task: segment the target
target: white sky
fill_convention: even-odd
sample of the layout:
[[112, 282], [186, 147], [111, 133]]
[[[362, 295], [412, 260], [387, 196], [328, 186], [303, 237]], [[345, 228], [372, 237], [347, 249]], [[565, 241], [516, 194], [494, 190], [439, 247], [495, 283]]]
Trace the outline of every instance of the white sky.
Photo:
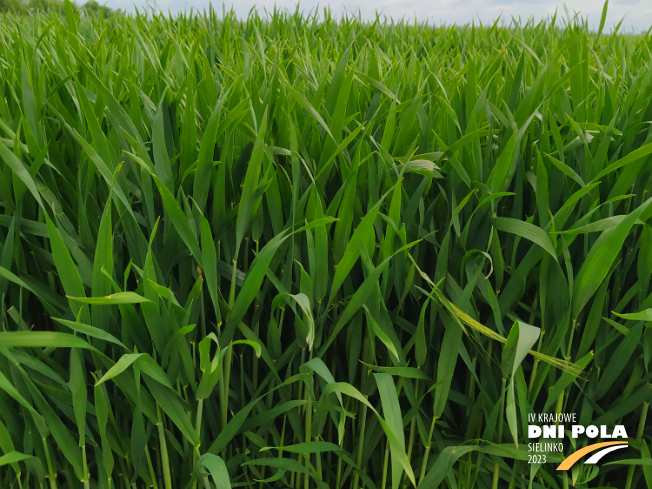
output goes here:
[[[427, 20], [431, 24], [461, 24], [481, 20], [485, 25], [494, 21], [502, 14], [502, 19], [509, 21], [513, 17], [525, 20], [533, 16], [537, 20], [543, 19], [558, 9], [558, 19], [565, 16], [563, 3], [557, 0], [530, 1], [518, 0], [349, 0], [345, 2], [341, 0], [301, 0], [300, 9], [305, 12], [329, 5], [335, 15], [345, 12], [360, 12], [364, 19], [373, 19], [377, 11], [395, 19], [403, 17], [412, 20], [416, 17], [419, 21]], [[605, 31], [609, 31], [624, 17], [621, 32], [642, 32], [652, 27], [652, 0], [611, 0], [605, 27]], [[233, 6], [238, 17], [245, 17], [251, 8], [256, 6], [261, 13], [265, 7], [271, 11], [275, 5], [295, 11], [297, 0], [238, 0], [234, 2], [228, 0], [224, 3], [228, 7]], [[599, 24], [603, 4], [603, 0], [567, 0], [565, 3], [570, 13], [580, 12], [583, 17], [588, 17], [590, 24], [595, 30]], [[175, 12], [192, 8], [201, 10], [207, 8], [211, 0], [149, 0], [149, 4], [153, 5], [155, 1], [159, 10]], [[143, 8], [148, 0], [105, 0], [107, 6], [133, 11], [134, 7]], [[222, 1], [214, 1], [213, 6], [221, 13]]]

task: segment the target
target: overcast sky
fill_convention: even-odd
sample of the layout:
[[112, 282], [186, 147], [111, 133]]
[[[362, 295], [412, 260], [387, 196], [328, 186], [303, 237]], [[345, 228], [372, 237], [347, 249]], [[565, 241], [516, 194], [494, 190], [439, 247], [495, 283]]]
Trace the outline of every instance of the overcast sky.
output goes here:
[[[377, 11], [395, 19], [405, 17], [412, 20], [416, 17], [420, 21], [428, 20], [430, 24], [462, 24], [480, 20], [485, 24], [492, 22], [502, 14], [502, 18], [508, 21], [513, 17], [525, 20], [533, 16], [537, 20], [544, 19], [558, 9], [560, 16], [564, 16], [564, 3], [557, 0], [530, 1], [516, 0], [349, 0], [345, 2], [340, 0], [321, 1], [315, 0], [301, 0], [300, 5], [304, 12], [329, 5], [335, 14], [346, 12], [360, 12], [364, 19], [373, 19]], [[611, 0], [605, 28], [610, 31], [624, 16], [623, 29], [627, 32], [647, 30], [652, 24], [652, 0]], [[245, 17], [251, 8], [255, 6], [262, 12], [264, 7], [271, 11], [274, 5], [292, 10], [296, 9], [296, 0], [262, 1], [258, 0], [225, 1], [227, 8], [233, 5], [238, 16]], [[580, 12], [582, 16], [588, 17], [591, 26], [596, 29], [600, 20], [603, 0], [566, 0], [566, 4], [570, 13]], [[176, 12], [192, 8], [201, 10], [208, 7], [210, 0], [149, 0], [150, 5], [157, 4], [159, 10]], [[140, 8], [145, 6], [147, 0], [109, 0], [105, 3], [111, 7], [134, 11], [134, 5]], [[219, 13], [222, 6], [222, 1], [212, 1]]]

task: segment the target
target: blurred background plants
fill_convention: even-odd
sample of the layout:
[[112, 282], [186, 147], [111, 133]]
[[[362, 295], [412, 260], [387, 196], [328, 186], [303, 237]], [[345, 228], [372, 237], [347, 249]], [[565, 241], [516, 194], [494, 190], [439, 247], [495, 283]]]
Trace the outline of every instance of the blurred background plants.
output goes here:
[[[38, 12], [43, 13], [51, 12], [65, 15], [66, 3], [61, 0], [0, 0], [0, 12], [6, 12], [14, 14], [25, 14]], [[107, 17], [112, 14], [118, 14], [123, 13], [119, 10], [114, 10], [105, 4], [101, 4], [94, 0], [88, 0], [79, 8], [73, 1], [69, 4], [75, 13], [80, 10], [85, 13], [102, 17]]]
[[[439, 28], [378, 17], [374, 22], [276, 10], [262, 17], [254, 10], [244, 21], [225, 11], [175, 16], [96, 16], [65, 3], [64, 13], [5, 14], [0, 24], [0, 296], [0, 483], [2, 487], [97, 488], [273, 487], [312, 488], [492, 488], [641, 487], [652, 484], [648, 423], [652, 329], [652, 200], [652, 72], [650, 35], [624, 36], [590, 31], [585, 21], [554, 15], [549, 21]], [[555, 473], [562, 456], [550, 454], [545, 465], [527, 463], [526, 416], [533, 412], [575, 412], [581, 424], [625, 424], [630, 437], [625, 461]]]

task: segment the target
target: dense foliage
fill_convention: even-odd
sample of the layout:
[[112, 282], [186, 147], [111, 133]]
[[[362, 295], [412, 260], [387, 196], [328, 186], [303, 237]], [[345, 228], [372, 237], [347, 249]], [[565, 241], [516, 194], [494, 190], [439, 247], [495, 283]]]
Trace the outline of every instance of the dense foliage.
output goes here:
[[[35, 11], [44, 12], [53, 12], [61, 14], [65, 14], [66, 4], [63, 0], [0, 0], [0, 12], [7, 12], [17, 14], [21, 14], [34, 13]], [[103, 5], [94, 0], [89, 0], [81, 6], [81, 11], [87, 14], [99, 16], [107, 17], [115, 13], [121, 13], [120, 10], [113, 10], [105, 4]], [[69, 6], [76, 12], [80, 8], [72, 1]]]
[[[652, 37], [591, 33], [581, 20], [553, 18], [543, 23], [438, 28], [380, 18], [374, 22], [281, 12], [239, 20], [226, 11], [174, 17], [96, 17], [78, 14], [68, 2], [65, 14], [4, 15], [0, 23], [0, 328], [0, 483], [1, 487], [98, 488], [408, 488], [494, 488], [641, 487], [652, 483], [648, 423], [652, 345], [652, 164]], [[600, 465], [576, 464], [570, 472], [554, 471], [563, 456], [549, 453], [546, 464], [528, 464], [527, 414], [574, 412], [582, 424], [625, 425], [630, 447]], [[564, 441], [564, 455], [596, 440]]]

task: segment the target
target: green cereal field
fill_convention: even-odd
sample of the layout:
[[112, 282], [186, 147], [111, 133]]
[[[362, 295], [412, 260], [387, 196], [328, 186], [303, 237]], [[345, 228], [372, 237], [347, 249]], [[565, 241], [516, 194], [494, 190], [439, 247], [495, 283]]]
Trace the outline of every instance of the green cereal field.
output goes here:
[[[0, 487], [16, 489], [363, 489], [539, 489], [652, 487], [652, 422], [648, 419], [652, 388], [652, 34], [628, 35], [605, 29], [606, 3], [599, 29], [561, 12], [544, 21], [436, 26], [407, 19], [335, 17], [328, 11], [252, 10], [246, 19], [220, 8], [175, 15], [83, 9], [67, 2], [0, 16]], [[594, 464], [578, 449], [609, 441], [614, 452]]]

